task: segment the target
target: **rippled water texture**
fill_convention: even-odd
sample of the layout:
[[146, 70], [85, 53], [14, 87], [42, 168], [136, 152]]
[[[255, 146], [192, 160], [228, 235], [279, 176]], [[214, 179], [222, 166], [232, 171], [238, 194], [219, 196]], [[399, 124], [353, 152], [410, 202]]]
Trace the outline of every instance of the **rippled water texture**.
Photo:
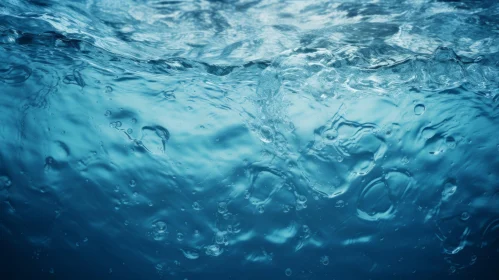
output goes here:
[[96, 0], [2, 0], [0, 6], [0, 279], [464, 279], [499, 279], [499, 259], [499, 4], [494, 1], [285, 1], [265, 0], [221, 1]]

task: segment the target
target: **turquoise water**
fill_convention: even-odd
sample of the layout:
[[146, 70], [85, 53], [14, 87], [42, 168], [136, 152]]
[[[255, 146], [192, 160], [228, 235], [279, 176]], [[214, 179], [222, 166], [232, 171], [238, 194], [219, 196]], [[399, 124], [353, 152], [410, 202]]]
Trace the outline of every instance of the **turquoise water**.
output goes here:
[[0, 279], [465, 279], [499, 279], [499, 4], [494, 1], [269, 1], [37, 0], [2, 0], [0, 10]]

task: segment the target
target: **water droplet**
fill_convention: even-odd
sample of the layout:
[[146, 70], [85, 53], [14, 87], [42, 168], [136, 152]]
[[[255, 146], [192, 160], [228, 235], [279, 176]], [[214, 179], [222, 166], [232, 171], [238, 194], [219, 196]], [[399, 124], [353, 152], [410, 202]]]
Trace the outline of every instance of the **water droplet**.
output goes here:
[[327, 256], [323, 256], [320, 258], [320, 262], [324, 265], [327, 266], [329, 263], [329, 257]]
[[461, 220], [465, 221], [469, 219], [470, 218], [470, 214], [467, 212], [463, 212], [461, 215]]
[[289, 277], [290, 276], [292, 275], [292, 270], [289, 268], [288, 267], [285, 271], [285, 275]]
[[163, 240], [165, 239], [167, 234], [168, 234], [167, 230], [167, 226], [165, 222], [161, 221], [156, 221], [152, 226], [153, 232], [152, 232], [154, 240], [159, 241]]
[[420, 115], [424, 114], [426, 108], [425, 107], [423, 104], [418, 104], [414, 107], [414, 111], [415, 115]]

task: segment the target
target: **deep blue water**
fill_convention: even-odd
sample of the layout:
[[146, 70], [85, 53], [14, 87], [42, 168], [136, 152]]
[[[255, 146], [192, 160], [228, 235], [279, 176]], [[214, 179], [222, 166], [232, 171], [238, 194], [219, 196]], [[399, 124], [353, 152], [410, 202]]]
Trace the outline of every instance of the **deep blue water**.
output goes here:
[[1, 0], [0, 9], [0, 279], [338, 279], [499, 279], [499, 4], [495, 1], [286, 1], [268, 0], [218, 1], [100, 0]]

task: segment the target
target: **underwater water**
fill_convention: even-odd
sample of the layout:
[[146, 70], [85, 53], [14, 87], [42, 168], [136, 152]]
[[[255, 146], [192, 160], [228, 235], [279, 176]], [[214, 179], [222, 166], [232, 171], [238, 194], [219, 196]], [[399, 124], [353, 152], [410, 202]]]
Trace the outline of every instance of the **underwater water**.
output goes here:
[[399, 279], [499, 279], [499, 3], [495, 1], [292, 1], [263, 0], [223, 1], [99, 0], [1, 0], [0, 13], [0, 279]]

